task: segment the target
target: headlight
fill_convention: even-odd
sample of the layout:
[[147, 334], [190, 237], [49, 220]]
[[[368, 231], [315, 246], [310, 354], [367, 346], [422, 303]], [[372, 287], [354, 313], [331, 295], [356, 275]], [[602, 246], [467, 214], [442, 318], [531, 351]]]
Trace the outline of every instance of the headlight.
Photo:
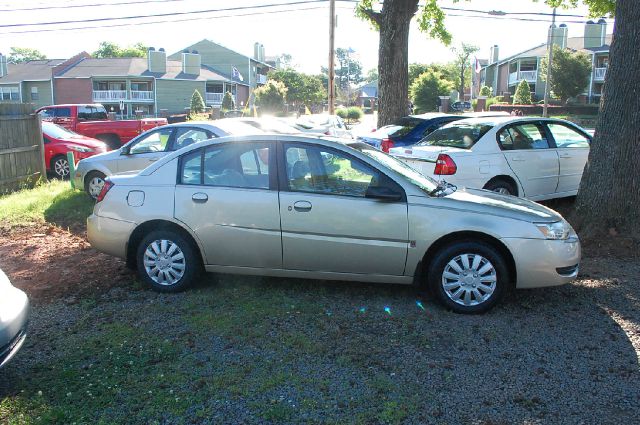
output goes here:
[[575, 234], [573, 230], [569, 223], [563, 220], [564, 221], [553, 222], [555, 223], [534, 223], [546, 239], [555, 240], [564, 240], [568, 239], [571, 234]]
[[94, 150], [90, 148], [76, 145], [68, 145], [69, 149], [79, 152], [86, 153], [93, 152]]

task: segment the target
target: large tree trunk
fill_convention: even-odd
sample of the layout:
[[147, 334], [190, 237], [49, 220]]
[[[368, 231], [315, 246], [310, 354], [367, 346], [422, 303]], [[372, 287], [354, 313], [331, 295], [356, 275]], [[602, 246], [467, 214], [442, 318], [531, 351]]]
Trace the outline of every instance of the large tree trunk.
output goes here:
[[380, 35], [379, 41], [378, 86], [378, 100], [379, 104], [378, 127], [394, 123], [398, 119], [408, 114], [408, 43], [410, 23], [418, 8], [418, 0], [385, 0], [381, 11], [377, 18]]
[[636, 237], [640, 236], [640, 50], [637, 45], [640, 38], [640, 8], [635, 0], [617, 0], [613, 41], [610, 51], [610, 59], [601, 101], [601, 108], [597, 121], [595, 134], [577, 198], [576, 209], [578, 228], [582, 236], [591, 237], [604, 233], [613, 227], [617, 232]]

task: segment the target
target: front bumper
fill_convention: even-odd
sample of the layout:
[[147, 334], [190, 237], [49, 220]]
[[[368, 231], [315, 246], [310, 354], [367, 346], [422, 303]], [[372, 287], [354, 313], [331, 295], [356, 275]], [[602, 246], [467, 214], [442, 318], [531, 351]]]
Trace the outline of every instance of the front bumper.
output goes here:
[[516, 288], [533, 288], [563, 285], [576, 279], [581, 258], [581, 247], [578, 238], [573, 237], [566, 240], [522, 239], [518, 238], [507, 238], [501, 239], [512, 253], [515, 262], [517, 277]]
[[29, 302], [25, 293], [18, 289], [11, 286], [0, 291], [0, 368], [7, 364], [12, 357], [17, 353], [23, 344], [26, 338], [26, 331], [29, 314]]
[[87, 218], [87, 238], [92, 247], [97, 250], [120, 258], [126, 258], [126, 248], [131, 234], [135, 228], [135, 223], [103, 217], [93, 214]]

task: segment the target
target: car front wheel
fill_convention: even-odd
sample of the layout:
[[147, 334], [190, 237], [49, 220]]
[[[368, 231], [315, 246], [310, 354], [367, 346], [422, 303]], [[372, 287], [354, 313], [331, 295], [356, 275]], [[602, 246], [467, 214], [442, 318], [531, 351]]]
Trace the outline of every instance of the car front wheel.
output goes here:
[[88, 175], [85, 181], [85, 191], [92, 199], [96, 200], [101, 191], [104, 184], [105, 174], [98, 172], [92, 172], [88, 174]]
[[70, 168], [69, 163], [67, 157], [63, 156], [56, 156], [52, 161], [51, 167], [54, 173], [57, 177], [61, 179], [65, 179], [69, 178]]
[[441, 303], [455, 312], [471, 314], [486, 312], [494, 306], [502, 296], [508, 284], [509, 276], [506, 264], [502, 254], [492, 246], [482, 242], [464, 241], [448, 245], [437, 253], [430, 266], [428, 280], [431, 288]]
[[190, 286], [197, 275], [199, 270], [199, 264], [191, 244], [176, 232], [168, 230], [160, 230], [149, 233], [142, 241], [138, 247], [137, 254], [137, 269], [140, 277], [155, 290], [161, 292], [179, 292]]

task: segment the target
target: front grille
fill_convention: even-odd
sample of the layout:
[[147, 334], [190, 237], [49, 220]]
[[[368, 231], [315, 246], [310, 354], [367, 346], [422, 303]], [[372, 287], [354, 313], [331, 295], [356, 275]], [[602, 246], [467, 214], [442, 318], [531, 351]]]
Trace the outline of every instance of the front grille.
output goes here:
[[573, 275], [578, 269], [579, 264], [575, 264], [577, 265], [556, 268], [556, 270], [559, 275], [568, 276]]

